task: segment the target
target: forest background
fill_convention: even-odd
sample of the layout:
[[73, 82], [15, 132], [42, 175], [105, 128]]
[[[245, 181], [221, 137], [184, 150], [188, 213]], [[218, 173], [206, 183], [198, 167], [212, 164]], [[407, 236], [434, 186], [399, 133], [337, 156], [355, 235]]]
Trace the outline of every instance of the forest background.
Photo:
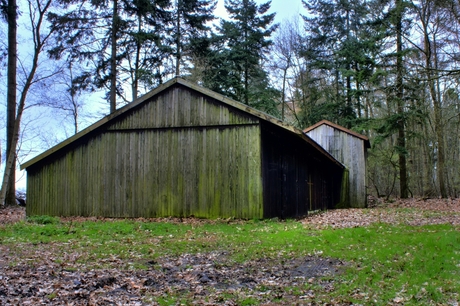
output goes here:
[[[17, 170], [20, 164], [65, 139], [104, 116], [177, 75], [268, 113], [301, 129], [326, 119], [368, 136], [372, 145], [368, 157], [368, 193], [378, 196], [458, 197], [460, 193], [460, 99], [458, 90], [460, 54], [460, 3], [452, 0], [420, 1], [388, 0], [293, 0], [273, 3], [250, 0], [111, 0], [76, 1], [72, 0], [0, 0], [2, 18], [0, 22], [0, 96], [3, 103], [0, 113], [4, 138], [1, 139], [3, 180], [0, 204], [14, 202], [14, 188], [25, 189], [24, 173]], [[280, 19], [273, 10], [281, 5], [286, 18]]]

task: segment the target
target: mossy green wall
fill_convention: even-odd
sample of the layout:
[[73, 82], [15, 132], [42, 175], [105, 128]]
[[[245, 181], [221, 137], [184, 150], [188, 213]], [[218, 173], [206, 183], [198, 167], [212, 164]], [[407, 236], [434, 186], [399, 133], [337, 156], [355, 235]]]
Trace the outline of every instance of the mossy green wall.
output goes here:
[[27, 194], [28, 200], [27, 215], [130, 217], [150, 217], [191, 216], [207, 218], [227, 217], [248, 218], [263, 218], [260, 143], [260, 128], [258, 120], [184, 87], [175, 86], [161, 93], [116, 121], [110, 122], [72, 147], [61, 151], [59, 156], [53, 155], [28, 168], [28, 179]]

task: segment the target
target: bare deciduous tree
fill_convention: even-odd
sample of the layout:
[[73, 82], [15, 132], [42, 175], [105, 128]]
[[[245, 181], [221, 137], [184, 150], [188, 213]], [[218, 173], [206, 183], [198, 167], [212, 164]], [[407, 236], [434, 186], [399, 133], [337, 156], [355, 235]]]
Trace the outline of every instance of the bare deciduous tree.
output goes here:
[[[40, 63], [40, 58], [44, 51], [50, 37], [53, 31], [52, 27], [45, 31], [45, 17], [52, 4], [52, 0], [28, 0], [28, 18], [30, 22], [31, 35], [33, 44], [32, 51], [32, 60], [28, 69], [24, 66], [25, 77], [25, 81], [20, 91], [19, 101], [15, 110], [12, 130], [13, 128], [12, 136], [8, 141], [6, 162], [0, 194], [0, 205], [4, 205], [9, 183], [13, 180], [16, 166], [15, 163], [17, 146], [20, 136], [20, 129], [22, 116], [26, 106], [27, 96], [33, 85], [43, 81], [56, 73], [37, 74]], [[17, 58], [17, 49], [15, 55]], [[8, 83], [8, 90], [10, 88]]]

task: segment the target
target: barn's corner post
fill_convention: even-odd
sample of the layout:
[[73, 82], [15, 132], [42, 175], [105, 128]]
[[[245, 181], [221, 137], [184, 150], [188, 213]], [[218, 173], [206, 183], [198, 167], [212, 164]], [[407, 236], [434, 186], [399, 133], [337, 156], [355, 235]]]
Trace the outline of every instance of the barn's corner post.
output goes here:
[[349, 174], [349, 170], [346, 168], [344, 168], [343, 171], [341, 183], [340, 196], [339, 203], [337, 203], [336, 208], [351, 208], [350, 199], [350, 193]]

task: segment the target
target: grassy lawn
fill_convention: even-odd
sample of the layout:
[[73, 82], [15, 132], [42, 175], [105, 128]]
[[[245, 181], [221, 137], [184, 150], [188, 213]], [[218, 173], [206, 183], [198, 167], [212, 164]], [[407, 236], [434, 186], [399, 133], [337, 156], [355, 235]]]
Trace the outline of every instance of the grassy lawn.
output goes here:
[[[152, 222], [133, 220], [78, 221], [62, 221], [58, 218], [36, 217], [26, 221], [0, 226], [0, 252], [10, 254], [4, 258], [3, 270], [22, 265], [39, 266], [46, 261], [67, 271], [87, 271], [116, 269], [122, 271], [142, 271], [161, 269], [158, 263], [176, 259], [185, 254], [208, 256], [214, 270], [246, 267], [246, 276], [264, 265], [272, 267], [276, 265], [288, 269], [293, 259], [320, 258], [342, 262], [337, 273], [311, 278], [298, 278], [295, 282], [275, 284], [265, 281], [256, 280], [255, 285], [238, 290], [220, 290], [204, 286], [215, 302], [231, 300], [238, 305], [257, 305], [269, 301], [281, 304], [301, 303], [306, 304], [312, 303], [392, 305], [458, 305], [460, 288], [460, 235], [458, 226], [440, 225], [411, 226], [376, 223], [366, 227], [335, 229], [310, 229], [295, 220], [279, 221], [217, 221], [187, 220], [183, 223], [166, 221]], [[143, 294], [144, 301], [163, 305], [190, 304], [197, 297], [183, 291], [166, 291], [160, 295], [150, 294], [147, 289]], [[212, 256], [217, 251], [226, 256], [217, 258]], [[263, 292], [271, 292], [269, 297]]]

